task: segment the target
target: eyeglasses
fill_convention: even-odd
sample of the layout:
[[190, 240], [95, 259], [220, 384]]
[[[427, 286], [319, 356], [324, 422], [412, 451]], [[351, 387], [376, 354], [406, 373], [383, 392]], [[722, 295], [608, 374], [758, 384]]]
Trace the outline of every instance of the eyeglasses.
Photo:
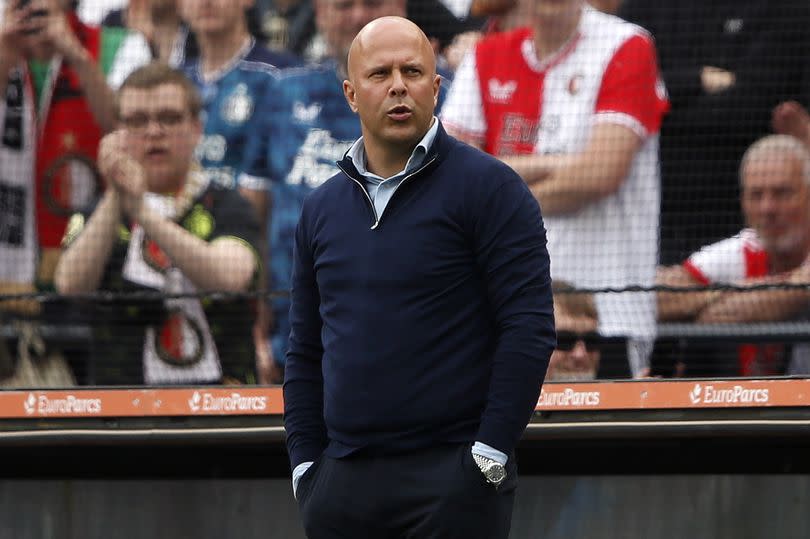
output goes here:
[[170, 130], [177, 127], [184, 122], [188, 115], [186, 112], [182, 111], [167, 109], [159, 111], [152, 115], [141, 112], [137, 112], [130, 115], [121, 117], [120, 121], [127, 129], [135, 131], [145, 131], [153, 120], [164, 130]]
[[575, 347], [578, 342], [582, 341], [587, 351], [592, 353], [601, 349], [603, 342], [602, 336], [595, 332], [582, 333], [578, 333], [567, 331], [557, 331], [557, 350], [567, 352], [571, 351]]

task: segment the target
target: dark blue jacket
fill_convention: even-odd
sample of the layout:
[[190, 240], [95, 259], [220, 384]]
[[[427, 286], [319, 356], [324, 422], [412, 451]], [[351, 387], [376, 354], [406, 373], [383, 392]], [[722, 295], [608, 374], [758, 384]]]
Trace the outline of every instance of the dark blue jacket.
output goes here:
[[538, 205], [521, 178], [502, 162], [447, 135], [441, 127], [422, 167], [403, 181], [378, 223], [361, 178], [347, 157], [338, 164], [342, 171], [311, 193], [305, 201], [296, 234], [292, 284], [291, 331], [284, 386], [285, 424], [292, 467], [317, 458], [323, 452], [336, 459], [358, 451], [381, 454], [410, 451], [442, 443], [480, 441], [508, 454], [513, 450], [533, 412], [555, 340], [546, 236]]

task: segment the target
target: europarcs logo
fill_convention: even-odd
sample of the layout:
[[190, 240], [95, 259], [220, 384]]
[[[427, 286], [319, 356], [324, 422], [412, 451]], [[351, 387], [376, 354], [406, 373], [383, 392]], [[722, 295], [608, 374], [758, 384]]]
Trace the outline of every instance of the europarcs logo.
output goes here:
[[64, 398], [51, 398], [45, 395], [37, 396], [30, 392], [23, 403], [24, 412], [28, 415], [32, 415], [36, 414], [41, 415], [68, 414], [99, 414], [102, 410], [102, 404], [101, 399], [95, 398], [80, 398], [73, 395], [68, 395]]
[[189, 409], [193, 412], [257, 412], [267, 410], [267, 396], [246, 396], [242, 395], [237, 392], [222, 396], [203, 391], [195, 391], [188, 400]]
[[719, 388], [710, 384], [702, 385], [697, 382], [689, 393], [689, 398], [692, 404], [763, 404], [768, 403], [770, 397], [768, 389], [758, 388], [747, 388], [740, 385], [735, 385], [731, 387]]

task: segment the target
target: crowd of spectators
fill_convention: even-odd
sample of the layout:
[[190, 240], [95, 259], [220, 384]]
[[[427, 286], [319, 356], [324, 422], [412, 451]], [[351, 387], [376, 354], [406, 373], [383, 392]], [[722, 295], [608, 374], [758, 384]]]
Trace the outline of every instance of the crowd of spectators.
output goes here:
[[[602, 378], [605, 343], [618, 339], [629, 376], [649, 376], [654, 361], [657, 325], [663, 322], [741, 323], [804, 319], [810, 303], [807, 291], [792, 287], [810, 282], [810, 113], [810, 33], [810, 6], [796, 0], [670, 3], [633, 0], [283, 0], [0, 0], [0, 126], [0, 322], [10, 330], [0, 335], [0, 386], [88, 384], [281, 383], [286, 351], [293, 236], [304, 197], [337, 171], [337, 162], [360, 135], [360, 122], [343, 95], [347, 50], [359, 29], [384, 15], [407, 16], [425, 31], [438, 55], [442, 86], [436, 113], [449, 133], [502, 159], [521, 175], [543, 208], [555, 281], [567, 283], [557, 288], [555, 312], [562, 342], [549, 370], [550, 381]], [[808, 344], [740, 344], [732, 359], [703, 356], [695, 361], [723, 363], [715, 375], [810, 374]], [[90, 325], [93, 352], [64, 353], [40, 333], [42, 320], [67, 320]], [[35, 293], [89, 296], [98, 292], [149, 293], [137, 300], [36, 301]], [[705, 373], [684, 365], [664, 376]]]

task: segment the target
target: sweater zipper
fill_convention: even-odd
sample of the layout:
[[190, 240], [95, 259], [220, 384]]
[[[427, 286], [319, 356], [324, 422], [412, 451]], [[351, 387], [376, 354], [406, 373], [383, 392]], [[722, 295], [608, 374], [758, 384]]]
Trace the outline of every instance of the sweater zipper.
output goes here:
[[[350, 173], [346, 171], [340, 163], [336, 165], [349, 179], [359, 186], [369, 204], [374, 217], [374, 223], [369, 230], [376, 230], [380, 222], [380, 218], [377, 216], [376, 209], [367, 191], [361, 182], [354, 178]], [[412, 177], [419, 173], [432, 163], [437, 158], [434, 156], [417, 169], [404, 177], [396, 189], [397, 192], [401, 186]]]

